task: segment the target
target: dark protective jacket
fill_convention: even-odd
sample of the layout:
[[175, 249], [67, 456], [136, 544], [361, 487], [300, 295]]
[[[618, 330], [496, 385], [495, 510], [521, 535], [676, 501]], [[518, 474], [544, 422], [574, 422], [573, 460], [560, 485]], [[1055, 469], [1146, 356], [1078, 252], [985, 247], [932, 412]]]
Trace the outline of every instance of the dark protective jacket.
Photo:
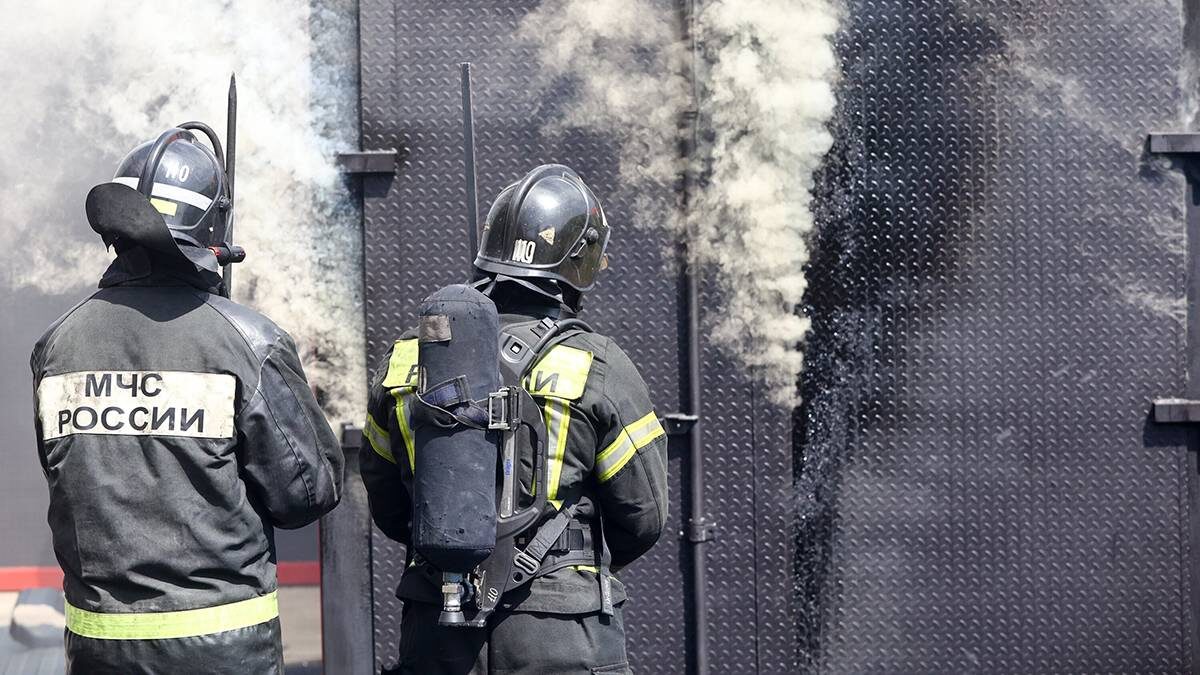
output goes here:
[[265, 317], [212, 292], [219, 281], [216, 276], [158, 266], [140, 249], [124, 252], [102, 280], [100, 289], [53, 324], [35, 346], [32, 356], [38, 452], [50, 489], [49, 519], [56, 555], [63, 570], [68, 624], [66, 640], [68, 672], [89, 675], [144, 673], [266, 674], [283, 672], [276, 594], [277, 580], [272, 527], [295, 528], [312, 522], [338, 504], [343, 468], [341, 450], [306, 381], [292, 338]]
[[[600, 570], [609, 566], [615, 573], [641, 556], [659, 539], [667, 518], [666, 436], [652, 409], [648, 389], [634, 364], [612, 339], [595, 333], [573, 332], [563, 341], [543, 354], [524, 385], [543, 409], [549, 432], [550, 461], [546, 496], [556, 508], [577, 496], [582, 496], [575, 518], [579, 527], [592, 533], [588, 541], [603, 541], [607, 549], [589, 564], [569, 565], [537, 577], [530, 584], [507, 594], [500, 603], [501, 610], [577, 615], [598, 612], [602, 606]], [[416, 339], [402, 339], [380, 360], [372, 381], [360, 463], [374, 521], [387, 536], [407, 545], [411, 542], [413, 454], [409, 398], [416, 384]], [[438, 578], [426, 565], [411, 565], [403, 577], [398, 594], [405, 599], [439, 603]], [[501, 305], [501, 330], [538, 320], [546, 314], [524, 306], [516, 313]], [[612, 600], [618, 606], [626, 596], [619, 579], [611, 577]]]

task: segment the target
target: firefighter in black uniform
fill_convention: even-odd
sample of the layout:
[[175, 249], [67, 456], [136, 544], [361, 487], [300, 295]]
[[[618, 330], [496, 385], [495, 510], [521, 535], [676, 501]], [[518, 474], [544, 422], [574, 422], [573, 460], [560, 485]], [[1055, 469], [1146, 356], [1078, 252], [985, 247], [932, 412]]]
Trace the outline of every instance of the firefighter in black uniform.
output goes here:
[[[615, 574], [641, 556], [659, 539], [667, 517], [666, 438], [652, 407], [647, 387], [634, 364], [611, 338], [587, 331], [573, 331], [537, 357], [524, 386], [543, 410], [548, 431], [548, 485], [529, 485], [529, 491], [546, 490], [548, 520], [564, 503], [575, 504], [573, 520], [540, 566], [532, 582], [503, 596], [485, 628], [439, 627], [438, 572], [412, 552], [412, 493], [414, 456], [409, 404], [417, 378], [417, 339], [399, 339], [377, 367], [371, 388], [360, 463], [374, 521], [387, 536], [407, 545], [409, 559], [398, 592], [404, 603], [397, 672], [425, 675], [440, 673], [629, 673], [621, 611], [626, 592]], [[487, 217], [475, 266], [481, 279], [476, 283], [499, 307], [502, 334], [543, 321], [574, 317], [598, 270], [605, 267], [609, 227], [596, 197], [573, 170], [561, 165], [545, 165], [500, 193]]]
[[312, 522], [338, 504], [343, 465], [340, 448], [307, 383], [292, 338], [265, 317], [224, 297], [217, 256], [231, 255], [223, 237], [231, 206], [223, 163], [188, 130], [173, 129], [128, 154], [113, 181], [93, 188], [86, 205], [90, 223], [118, 253], [95, 292], [53, 324], [36, 344], [31, 359], [35, 391], [37, 446], [50, 491], [49, 519], [56, 555], [65, 574], [67, 672], [78, 675], [183, 674], [265, 675], [283, 673], [273, 527], [296, 528]]

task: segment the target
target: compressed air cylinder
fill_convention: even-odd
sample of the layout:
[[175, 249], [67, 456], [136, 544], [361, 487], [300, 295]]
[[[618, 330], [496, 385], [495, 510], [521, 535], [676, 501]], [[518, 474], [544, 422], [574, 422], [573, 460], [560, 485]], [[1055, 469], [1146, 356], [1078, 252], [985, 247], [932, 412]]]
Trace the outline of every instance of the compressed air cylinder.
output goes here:
[[[461, 424], [445, 426], [428, 421], [418, 421], [413, 428], [415, 450], [413, 527], [415, 549], [429, 562], [444, 572], [468, 573], [491, 554], [496, 544], [496, 487], [500, 433]], [[495, 304], [481, 293], [463, 284], [444, 287], [426, 298], [421, 306], [418, 349], [418, 362], [422, 375], [422, 393], [432, 392], [441, 384], [464, 376], [469, 394], [486, 411], [488, 394], [501, 388], [498, 363], [499, 323]], [[461, 412], [462, 404], [446, 406], [449, 410]]]

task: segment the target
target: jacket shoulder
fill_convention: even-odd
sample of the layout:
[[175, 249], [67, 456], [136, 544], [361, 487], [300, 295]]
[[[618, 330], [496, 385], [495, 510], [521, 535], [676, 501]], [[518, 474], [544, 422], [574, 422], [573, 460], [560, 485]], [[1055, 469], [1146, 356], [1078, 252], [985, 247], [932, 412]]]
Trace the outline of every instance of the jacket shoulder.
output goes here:
[[71, 317], [82, 307], [94, 298], [101, 290], [97, 290], [78, 302], [71, 308], [54, 321], [37, 340], [31, 353], [30, 364], [35, 373], [39, 370], [39, 365], [54, 336], [65, 324], [69, 323]]
[[599, 376], [614, 374], [622, 376], [636, 375], [638, 370], [628, 355], [613, 338], [604, 334], [593, 332], [580, 332], [565, 340], [562, 344], [592, 353], [596, 364], [601, 367], [596, 371]]
[[275, 345], [281, 342], [293, 344], [291, 337], [269, 318], [255, 310], [219, 295], [203, 293], [205, 303], [228, 322], [230, 326], [240, 334], [254, 354], [260, 359], [265, 359]]
[[563, 341], [562, 345], [591, 353], [590, 371], [587, 378], [587, 391], [598, 396], [603, 396], [613, 391], [629, 387], [644, 389], [646, 386], [638, 368], [627, 354], [614, 339], [604, 334], [593, 332], [580, 332]]

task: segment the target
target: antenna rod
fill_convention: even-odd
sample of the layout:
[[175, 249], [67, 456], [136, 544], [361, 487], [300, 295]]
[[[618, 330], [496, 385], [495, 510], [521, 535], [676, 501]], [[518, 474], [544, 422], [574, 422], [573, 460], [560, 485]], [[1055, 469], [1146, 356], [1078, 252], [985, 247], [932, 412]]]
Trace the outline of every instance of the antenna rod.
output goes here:
[[464, 151], [464, 157], [468, 206], [467, 213], [469, 232], [469, 261], [473, 263], [478, 249], [479, 220], [475, 150], [473, 108], [471, 74], [471, 63], [460, 63], [462, 92]]
[[[230, 202], [226, 218], [226, 230], [225, 235], [226, 243], [232, 246], [235, 211], [234, 207], [235, 187], [236, 131], [237, 105], [236, 74], [231, 73], [228, 95], [227, 111], [226, 146], [225, 162], [228, 185], [228, 194]], [[224, 286], [228, 295], [232, 293], [233, 265], [228, 263], [223, 270]]]

